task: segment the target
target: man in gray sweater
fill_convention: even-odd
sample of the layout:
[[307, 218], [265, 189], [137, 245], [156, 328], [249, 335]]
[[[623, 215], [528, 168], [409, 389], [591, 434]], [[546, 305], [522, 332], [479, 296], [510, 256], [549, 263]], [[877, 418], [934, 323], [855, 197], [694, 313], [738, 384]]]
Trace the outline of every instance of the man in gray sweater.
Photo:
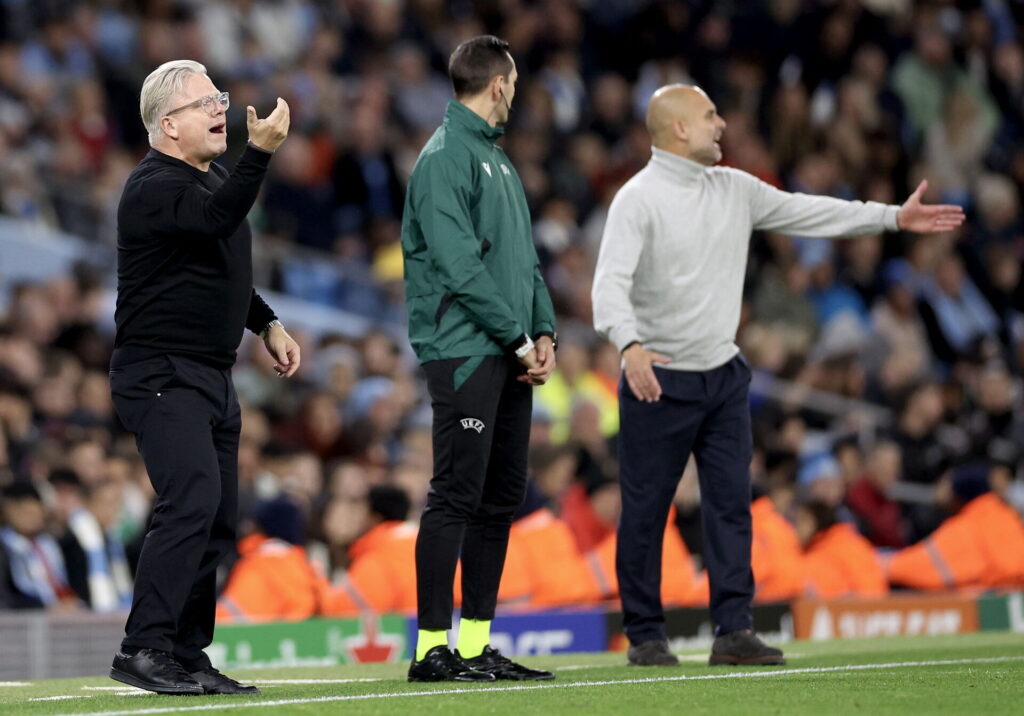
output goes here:
[[821, 237], [841, 237], [900, 230], [924, 233], [951, 230], [964, 220], [960, 206], [923, 206], [924, 181], [901, 207], [783, 192], [738, 169], [712, 166], [722, 158], [719, 140], [726, 124], [707, 95], [697, 87], [670, 85], [657, 90], [650, 101], [646, 123], [653, 143], [651, 162], [624, 185], [611, 203], [592, 290], [595, 328], [623, 352], [624, 376], [619, 389], [622, 510], [617, 541], [617, 568], [631, 665], [669, 665], [679, 663], [668, 647], [660, 595], [662, 535], [676, 486], [692, 451], [697, 461], [712, 619], [717, 627], [710, 664], [783, 664], [782, 651], [764, 645], [752, 631], [751, 601], [755, 590], [751, 567], [750, 464], [752, 449], [748, 395], [750, 370], [735, 344], [750, 235], [754, 229]]

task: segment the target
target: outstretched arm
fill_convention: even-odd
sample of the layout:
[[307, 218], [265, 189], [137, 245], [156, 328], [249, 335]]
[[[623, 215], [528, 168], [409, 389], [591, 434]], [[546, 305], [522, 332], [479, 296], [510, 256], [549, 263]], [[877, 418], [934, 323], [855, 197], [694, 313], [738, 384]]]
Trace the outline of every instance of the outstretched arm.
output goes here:
[[962, 223], [964, 217], [961, 207], [946, 205], [923, 205], [920, 199], [928, 183], [923, 182], [902, 206], [888, 205], [875, 202], [846, 201], [831, 197], [781, 191], [743, 172], [732, 170], [735, 190], [746, 192], [750, 200], [752, 225], [754, 229], [794, 234], [808, 237], [835, 238], [901, 230], [923, 233], [949, 230]]

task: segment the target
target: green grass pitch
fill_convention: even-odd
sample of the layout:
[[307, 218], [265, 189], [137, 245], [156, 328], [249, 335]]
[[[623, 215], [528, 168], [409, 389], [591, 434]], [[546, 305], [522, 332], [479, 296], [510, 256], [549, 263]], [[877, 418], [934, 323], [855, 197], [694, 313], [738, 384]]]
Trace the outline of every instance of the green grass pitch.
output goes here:
[[261, 697], [167, 697], [125, 688], [104, 677], [0, 684], [0, 715], [203, 713], [208, 714], [401, 715], [412, 714], [587, 714], [591, 716], [631, 716], [639, 714], [1024, 714], [1024, 634], [985, 632], [969, 635], [791, 643], [786, 645], [788, 664], [783, 667], [707, 667], [706, 652], [684, 653], [681, 667], [628, 668], [622, 653], [579, 654], [523, 658], [524, 662], [557, 671], [557, 681], [531, 684], [500, 682], [490, 685], [410, 684], [405, 681], [406, 664], [274, 669], [232, 673], [239, 678], [261, 682]]

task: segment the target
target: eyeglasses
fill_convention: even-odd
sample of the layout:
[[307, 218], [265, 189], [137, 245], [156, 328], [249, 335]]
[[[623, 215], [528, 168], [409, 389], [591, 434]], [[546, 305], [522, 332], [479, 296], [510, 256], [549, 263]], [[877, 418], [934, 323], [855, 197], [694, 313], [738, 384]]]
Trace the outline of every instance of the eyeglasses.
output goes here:
[[200, 108], [203, 112], [212, 117], [217, 114], [218, 109], [222, 109], [226, 112], [230, 105], [229, 92], [223, 92], [219, 94], [206, 96], [167, 112], [164, 116], [167, 116], [196, 107]]

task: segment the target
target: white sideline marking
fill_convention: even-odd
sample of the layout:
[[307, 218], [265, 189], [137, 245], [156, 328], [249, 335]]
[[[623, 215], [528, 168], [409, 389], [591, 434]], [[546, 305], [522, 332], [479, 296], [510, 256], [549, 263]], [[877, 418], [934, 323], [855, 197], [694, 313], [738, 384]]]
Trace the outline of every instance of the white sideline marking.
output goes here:
[[26, 701], [34, 702], [57, 701], [61, 700], [80, 699], [92, 698], [92, 695], [55, 695], [57, 696], [39, 697], [30, 698]]
[[[305, 685], [328, 684], [339, 684], [369, 682], [376, 682], [384, 680], [380, 678], [350, 678], [346, 679], [271, 679], [243, 680], [247, 683], [262, 685]], [[116, 692], [120, 694], [141, 694], [150, 693], [145, 690], [122, 686], [81, 686], [83, 690]]]
[[26, 687], [32, 685], [27, 682], [7, 681], [0, 681], [0, 687]]
[[[984, 658], [899, 662], [757, 671], [730, 672], [718, 674], [669, 676], [628, 679], [537, 684], [520, 686], [489, 687], [348, 695], [231, 703], [223, 703], [186, 707], [182, 706], [103, 712], [104, 716], [133, 716], [137, 714], [157, 714], [239, 708], [254, 708], [319, 703], [445, 695], [465, 695], [526, 690], [537, 690], [625, 685], [629, 684], [698, 681], [728, 679], [761, 678], [800, 674], [834, 673], [916, 667], [1024, 661], [1024, 656], [1005, 656]], [[87, 712], [58, 715], [63, 716], [96, 716]]]
[[122, 686], [90, 686], [86, 685], [81, 687], [83, 690], [98, 691], [104, 691], [121, 692], [130, 690], [134, 690], [134, 687]]

